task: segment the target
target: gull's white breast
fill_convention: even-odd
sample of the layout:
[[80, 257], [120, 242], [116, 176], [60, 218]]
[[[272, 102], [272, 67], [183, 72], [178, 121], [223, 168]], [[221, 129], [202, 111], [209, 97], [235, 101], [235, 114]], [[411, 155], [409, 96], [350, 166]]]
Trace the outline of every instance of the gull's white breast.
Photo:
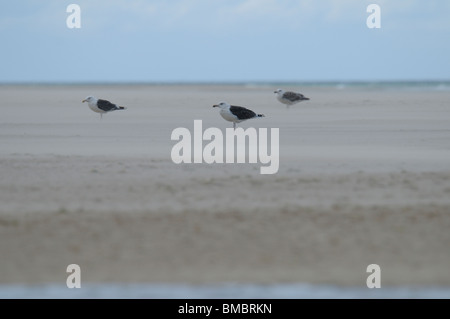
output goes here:
[[238, 123], [241, 122], [237, 117], [230, 112], [231, 111], [227, 109], [223, 109], [219, 111], [221, 115], [225, 120]]
[[88, 103], [89, 108], [93, 111], [99, 113], [106, 113], [106, 112], [100, 109], [94, 104]]

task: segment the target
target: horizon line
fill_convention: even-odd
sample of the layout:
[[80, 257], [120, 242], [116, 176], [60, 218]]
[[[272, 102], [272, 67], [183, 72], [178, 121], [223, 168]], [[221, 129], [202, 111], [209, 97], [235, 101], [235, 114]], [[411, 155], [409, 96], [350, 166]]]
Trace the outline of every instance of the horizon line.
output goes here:
[[411, 80], [396, 79], [394, 80], [306, 80], [296, 81], [292, 80], [282, 81], [261, 80], [249, 81], [0, 81], [0, 85], [4, 86], [11, 85], [95, 85], [309, 85], [307, 86], [316, 85], [324, 86], [329, 85], [344, 85], [367, 84], [371, 85], [384, 84], [435, 84], [450, 83], [450, 78], [448, 79], [433, 79]]

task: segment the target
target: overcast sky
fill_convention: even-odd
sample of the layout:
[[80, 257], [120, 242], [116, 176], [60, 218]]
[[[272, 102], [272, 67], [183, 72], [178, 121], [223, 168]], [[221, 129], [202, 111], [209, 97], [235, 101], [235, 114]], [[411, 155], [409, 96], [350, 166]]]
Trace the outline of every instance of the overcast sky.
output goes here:
[[[450, 1], [440, 0], [258, 0], [97, 0], [21, 0], [17, 1], [3, 1], [0, 5], [0, 82], [162, 82], [295, 81], [402, 80], [450, 80]], [[70, 29], [66, 27], [67, 7], [71, 2], [81, 6], [81, 29]], [[366, 27], [367, 7], [371, 2], [381, 6], [381, 29], [370, 29]]]

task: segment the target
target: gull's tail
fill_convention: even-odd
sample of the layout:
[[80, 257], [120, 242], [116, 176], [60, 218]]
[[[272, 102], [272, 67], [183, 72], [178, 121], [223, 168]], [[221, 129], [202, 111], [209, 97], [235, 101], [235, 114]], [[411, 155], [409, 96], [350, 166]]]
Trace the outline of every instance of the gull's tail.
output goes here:
[[120, 109], [118, 110], [126, 110], [127, 108], [128, 107], [121, 106], [117, 107]]
[[256, 117], [265, 117], [265, 115], [263, 114], [257, 114]]

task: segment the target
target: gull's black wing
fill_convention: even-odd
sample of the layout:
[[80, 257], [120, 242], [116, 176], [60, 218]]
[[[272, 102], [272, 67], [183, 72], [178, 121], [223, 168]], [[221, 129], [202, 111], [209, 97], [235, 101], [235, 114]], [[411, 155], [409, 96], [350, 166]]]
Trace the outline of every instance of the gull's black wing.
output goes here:
[[231, 107], [230, 105], [230, 111], [240, 119], [243, 120], [243, 119], [247, 119], [254, 118], [256, 115], [256, 113], [246, 108], [240, 106], [236, 106], [232, 105]]
[[117, 105], [114, 104], [106, 100], [100, 99], [98, 100], [97, 101], [97, 107], [102, 110], [106, 112], [113, 110], [114, 110], [118, 109]]

